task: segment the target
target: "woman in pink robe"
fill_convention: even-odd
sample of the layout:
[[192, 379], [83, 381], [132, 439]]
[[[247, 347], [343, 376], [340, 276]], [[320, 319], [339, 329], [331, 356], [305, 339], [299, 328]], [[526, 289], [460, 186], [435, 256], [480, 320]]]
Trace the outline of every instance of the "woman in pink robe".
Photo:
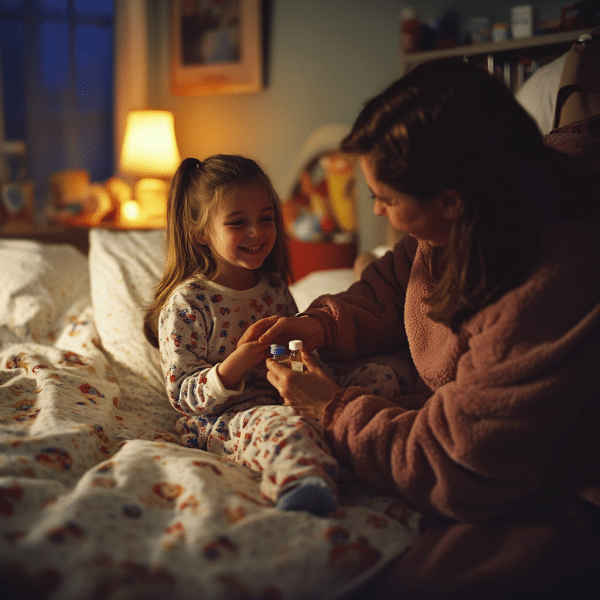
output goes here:
[[270, 360], [268, 378], [286, 400], [301, 413], [319, 419], [338, 460], [371, 490], [401, 498], [423, 515], [424, 531], [420, 539], [359, 597], [424, 599], [595, 598], [600, 594], [600, 181], [600, 115], [551, 134], [544, 141], [536, 126], [502, 83], [477, 67], [458, 61], [434, 61], [418, 66], [365, 105], [341, 150], [357, 155], [374, 199], [374, 213], [387, 217], [394, 228], [409, 234], [390, 251], [365, 269], [360, 280], [343, 293], [319, 297], [302, 316], [265, 320], [247, 334], [266, 342], [303, 338], [305, 350], [317, 349], [325, 361], [343, 361], [408, 347], [419, 377], [415, 393], [395, 398], [378, 397], [359, 387], [340, 389], [304, 354], [307, 373], [297, 375]]

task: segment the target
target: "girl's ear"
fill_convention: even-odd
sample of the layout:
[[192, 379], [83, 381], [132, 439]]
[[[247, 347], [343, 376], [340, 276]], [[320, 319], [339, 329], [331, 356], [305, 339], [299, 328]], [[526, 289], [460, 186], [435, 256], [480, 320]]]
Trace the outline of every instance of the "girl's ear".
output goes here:
[[442, 210], [444, 217], [449, 220], [454, 221], [458, 219], [463, 214], [465, 207], [462, 195], [457, 190], [447, 189], [440, 193], [437, 199]]
[[195, 236], [195, 240], [200, 244], [203, 245], [207, 245], [209, 244], [209, 240], [207, 234], [206, 236], [206, 232], [202, 234], [198, 232]]

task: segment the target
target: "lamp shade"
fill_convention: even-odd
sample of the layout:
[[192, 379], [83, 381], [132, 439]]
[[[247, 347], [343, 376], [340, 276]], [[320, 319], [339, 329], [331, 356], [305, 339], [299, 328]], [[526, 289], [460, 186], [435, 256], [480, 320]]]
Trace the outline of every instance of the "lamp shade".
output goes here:
[[128, 114], [122, 150], [120, 160], [120, 169], [123, 173], [140, 177], [169, 177], [173, 175], [180, 161], [180, 157], [175, 136], [173, 115], [170, 111], [156, 110], [135, 110]]

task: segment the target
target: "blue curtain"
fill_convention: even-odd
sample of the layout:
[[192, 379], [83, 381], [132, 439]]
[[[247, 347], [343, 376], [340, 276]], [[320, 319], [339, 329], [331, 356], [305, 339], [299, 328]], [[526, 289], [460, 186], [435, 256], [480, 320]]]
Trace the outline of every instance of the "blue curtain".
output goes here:
[[0, 53], [4, 110], [5, 138], [11, 140], [24, 140], [27, 146], [28, 177], [34, 181], [37, 214], [42, 214], [48, 195], [48, 176], [55, 171], [69, 168], [88, 170], [92, 182], [103, 182], [114, 174], [113, 145], [113, 0], [0, 0]]

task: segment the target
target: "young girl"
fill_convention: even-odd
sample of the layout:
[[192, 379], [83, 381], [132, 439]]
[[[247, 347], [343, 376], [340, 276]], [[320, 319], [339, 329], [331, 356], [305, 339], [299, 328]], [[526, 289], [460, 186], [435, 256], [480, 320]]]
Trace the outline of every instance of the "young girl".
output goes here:
[[202, 161], [189, 158], [182, 162], [173, 179], [168, 204], [166, 269], [156, 291], [155, 299], [145, 315], [145, 333], [150, 343], [159, 348], [168, 394], [172, 405], [185, 415], [179, 422], [183, 445], [205, 449], [241, 463], [262, 474], [261, 492], [283, 510], [307, 510], [318, 515], [330, 513], [337, 505], [335, 479], [337, 464], [319, 434], [307, 420], [283, 405], [278, 393], [265, 379], [264, 361], [269, 355], [269, 346], [257, 342], [237, 344], [245, 329], [257, 320], [276, 314], [291, 316], [298, 311], [287, 286], [288, 265], [279, 200], [267, 176], [253, 160], [237, 156], [218, 155]]

